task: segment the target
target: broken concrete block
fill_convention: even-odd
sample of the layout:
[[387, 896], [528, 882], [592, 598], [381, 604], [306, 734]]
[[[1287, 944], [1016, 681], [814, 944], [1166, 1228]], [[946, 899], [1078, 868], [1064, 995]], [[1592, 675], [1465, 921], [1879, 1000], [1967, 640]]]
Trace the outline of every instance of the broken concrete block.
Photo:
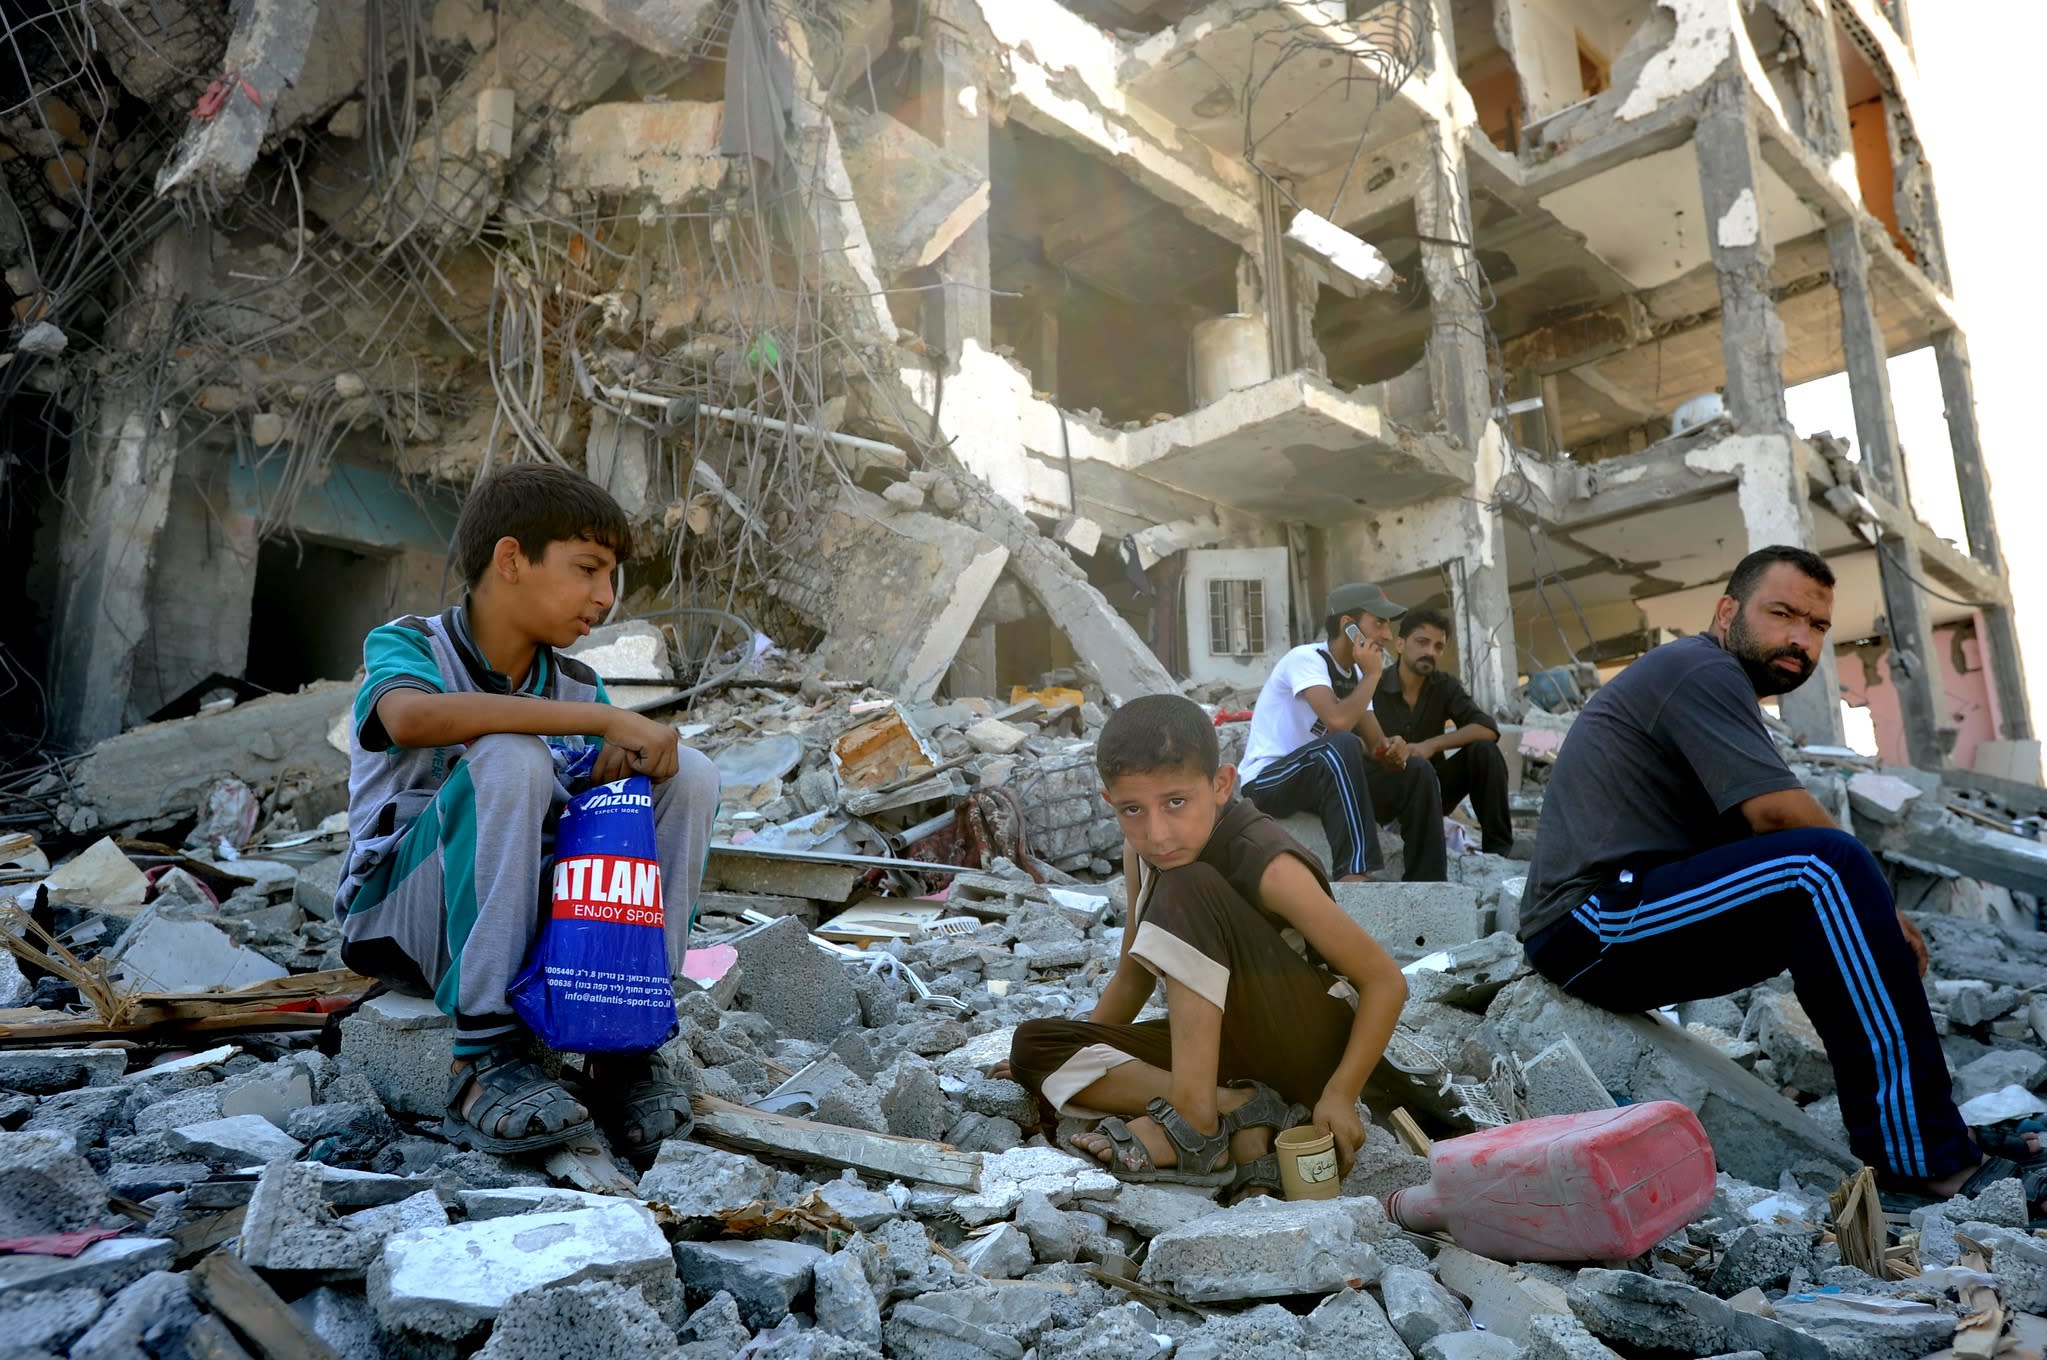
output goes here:
[[1278, 1304], [1263, 1304], [1237, 1314], [1217, 1313], [1209, 1315], [1198, 1330], [1182, 1339], [1172, 1352], [1176, 1360], [1261, 1360], [1298, 1357], [1306, 1353], [1304, 1322]]
[[293, 899], [295, 904], [310, 917], [331, 921], [335, 914], [335, 899], [348, 858], [342, 854], [321, 859], [299, 870], [294, 880]]
[[1891, 826], [1903, 823], [1910, 811], [1913, 803], [1923, 797], [1922, 790], [1911, 782], [1891, 775], [1862, 771], [1851, 775], [1848, 781], [1848, 794], [1852, 813], [1858, 822], [1866, 821], [1876, 826]]
[[803, 921], [794, 917], [783, 917], [744, 932], [728, 942], [737, 953], [742, 974], [738, 994], [740, 1005], [769, 1019], [784, 1036], [827, 1045], [857, 1023], [860, 1004], [844, 965], [812, 944]]
[[[962, 524], [921, 513], [897, 513], [872, 494], [848, 486], [815, 532], [802, 567], [785, 565], [771, 590], [800, 614], [819, 623], [828, 635], [817, 659], [834, 674], [863, 680], [913, 703], [930, 700], [946, 674], [1011, 554], [1002, 544]], [[932, 591], [932, 581], [946, 582], [946, 590]]]
[[1727, 1298], [1752, 1287], [1773, 1291], [1785, 1286], [1794, 1271], [1811, 1271], [1816, 1232], [1772, 1225], [1752, 1225], [1741, 1228], [1726, 1240], [1722, 1256], [1708, 1284], [1713, 1292]]
[[1771, 1319], [1736, 1309], [1703, 1291], [1681, 1283], [1622, 1270], [1585, 1269], [1566, 1290], [1574, 1313], [1593, 1334], [1626, 1347], [1703, 1356], [1738, 1350], [1759, 1350], [1776, 1360], [1827, 1360], [1831, 1352], [1820, 1340]]
[[789, 1314], [811, 1291], [814, 1269], [826, 1254], [819, 1248], [800, 1243], [770, 1240], [679, 1242], [674, 1249], [675, 1265], [690, 1299], [706, 1298], [722, 1291], [732, 1296], [746, 1325], [757, 1329], [770, 1327]]
[[1111, 1197], [1100, 1201], [1098, 1207], [1111, 1223], [1127, 1227], [1143, 1238], [1150, 1239], [1215, 1212], [1217, 1205], [1214, 1193], [1195, 1187], [1131, 1183], [1123, 1186]]
[[1031, 1254], [1039, 1260], [1047, 1263], [1068, 1262], [1076, 1260], [1081, 1244], [1081, 1236], [1076, 1224], [1065, 1212], [1057, 1208], [1042, 1193], [1032, 1192], [1025, 1195], [1015, 1211], [1014, 1222], [1029, 1240]]
[[84, 1086], [105, 1086], [118, 1081], [125, 1072], [127, 1053], [120, 1049], [51, 1048], [0, 1051], [0, 1088], [31, 1095], [47, 1095]]
[[[645, 195], [665, 206], [678, 206], [719, 186], [727, 165], [718, 150], [724, 115], [723, 102], [670, 101], [658, 103], [610, 103], [593, 105], [570, 119], [566, 136], [552, 163], [558, 186], [575, 193]], [[613, 426], [614, 431], [638, 427]]]
[[977, 752], [988, 755], [1008, 755], [1020, 748], [1032, 733], [993, 718], [986, 718], [965, 729], [964, 736]]
[[903, 1212], [887, 1194], [868, 1189], [850, 1171], [844, 1178], [826, 1183], [814, 1192], [819, 1201], [858, 1231], [865, 1232], [872, 1231], [890, 1220], [901, 1216]]
[[132, 863], [111, 837], [102, 837], [42, 880], [53, 904], [86, 906], [118, 915], [133, 916], [147, 897], [148, 883], [144, 874]]
[[842, 1250], [816, 1262], [813, 1268], [813, 1313], [819, 1327], [836, 1335], [878, 1348], [882, 1338], [882, 1319], [874, 1291], [856, 1252]]
[[1851, 1171], [1858, 1163], [1793, 1103], [1696, 1037], [1660, 1020], [1604, 1010], [1573, 998], [1545, 978], [1531, 973], [1503, 989], [1486, 1011], [1486, 1025], [1498, 1041], [1517, 1054], [1533, 1054], [1566, 1037], [1574, 1039], [1602, 1087], [1635, 1103], [1671, 1098], [1692, 1108], [1708, 1132], [1719, 1168], [1750, 1183], [1771, 1185], [1788, 1162], [1815, 1157]]
[[264, 1165], [279, 1157], [295, 1157], [303, 1148], [302, 1144], [286, 1135], [267, 1119], [257, 1115], [240, 1115], [207, 1121], [170, 1130], [164, 1136], [165, 1146], [173, 1152], [192, 1154], [224, 1169]]
[[568, 1212], [609, 1202], [615, 1197], [553, 1185], [524, 1185], [462, 1191], [459, 1196], [465, 1218], [472, 1222], [531, 1213]]
[[753, 1201], [771, 1199], [779, 1174], [751, 1156], [717, 1149], [681, 1139], [664, 1140], [653, 1164], [639, 1181], [641, 1199], [664, 1204], [679, 1217], [711, 1219], [740, 1209]]
[[1554, 1043], [1523, 1065], [1528, 1113], [1531, 1118], [1613, 1108], [1615, 1103], [1572, 1039], [1566, 1037]]
[[111, 954], [112, 976], [139, 989], [160, 992], [197, 992], [234, 989], [286, 976], [289, 971], [256, 951], [236, 944], [227, 934], [207, 921], [171, 918], [156, 906], [139, 913]]
[[1378, 1281], [1387, 1317], [1400, 1337], [1411, 1349], [1417, 1350], [1440, 1334], [1470, 1329], [1470, 1321], [1462, 1305], [1425, 1271], [1405, 1266], [1388, 1266]]
[[456, 1341], [479, 1331], [516, 1295], [553, 1284], [603, 1278], [668, 1297], [674, 1291], [674, 1263], [664, 1234], [643, 1204], [614, 1200], [577, 1211], [520, 1215], [475, 1223], [408, 1230], [390, 1238], [368, 1276], [369, 1300], [383, 1328]]
[[107, 1191], [70, 1136], [51, 1132], [0, 1132], [0, 1239], [70, 1231], [96, 1226], [107, 1207]]
[[606, 1280], [591, 1280], [524, 1292], [508, 1300], [495, 1319], [489, 1341], [477, 1355], [477, 1360], [583, 1360], [598, 1356], [629, 1356], [657, 1360], [682, 1360], [674, 1332], [639, 1292]]
[[930, 1360], [1023, 1360], [1024, 1349], [1017, 1341], [1003, 1334], [916, 1303], [902, 1302], [893, 1309], [883, 1329], [887, 1354]]
[[1252, 1199], [1176, 1228], [1152, 1240], [1141, 1278], [1198, 1303], [1325, 1292], [1375, 1280], [1381, 1268], [1372, 1243], [1390, 1234], [1378, 1201], [1363, 1199], [1287, 1202], [1274, 1199]]
[[1418, 1360], [1520, 1360], [1522, 1352], [1520, 1346], [1507, 1337], [1467, 1330], [1442, 1334], [1432, 1338], [1417, 1350]]
[[971, 1228], [1008, 1217], [1031, 1190], [1043, 1193], [1054, 1205], [1066, 1205], [1077, 1199], [1113, 1199], [1122, 1184], [1093, 1160], [1055, 1147], [1022, 1147], [1002, 1153], [982, 1156], [981, 1190], [957, 1197], [952, 1203], [952, 1211]]
[[340, 1063], [366, 1076], [385, 1105], [396, 1113], [435, 1118], [445, 1113], [455, 1023], [429, 999], [388, 992], [363, 1004], [358, 1011], [341, 1022]]
[[1303, 1328], [1309, 1355], [1339, 1357], [1345, 1360], [1409, 1360], [1410, 1352], [1378, 1302], [1362, 1289], [1346, 1288], [1325, 1298], [1304, 1321]]
[[262, 1269], [317, 1271], [334, 1278], [360, 1278], [381, 1252], [385, 1242], [400, 1231], [447, 1226], [447, 1215], [436, 1193], [427, 1189], [400, 1202], [343, 1216], [336, 1215], [327, 1198], [327, 1184], [320, 1165], [279, 1159], [266, 1166], [246, 1209], [239, 1254], [246, 1263]]
[[1618, 1354], [1603, 1344], [1574, 1316], [1542, 1315], [1529, 1319], [1522, 1360], [1622, 1360]]
[[2033, 1050], [2006, 1049], [1993, 1051], [1964, 1065], [1956, 1072], [1953, 1097], [1958, 1104], [2012, 1085], [2038, 1090], [2047, 1085], [2047, 1057]]
[[[1771, 1305], [1777, 1321], [1797, 1330], [1830, 1360], [1914, 1360], [1940, 1353], [1955, 1337], [1953, 1316], [1943, 1307], [1892, 1314], [1875, 1313], [1844, 1296], [1821, 1296], [1808, 1299], [1787, 1298]], [[1779, 1352], [1767, 1351], [1772, 1360]]]
[[1456, 883], [1400, 883], [1338, 883], [1331, 885], [1336, 904], [1394, 956], [1406, 961], [1475, 941], [1483, 935], [1475, 890]]
[[258, 1115], [282, 1130], [295, 1112], [310, 1105], [313, 1095], [312, 1081], [306, 1070], [281, 1063], [272, 1063], [222, 1082], [220, 1109], [222, 1116]]
[[0, 1257], [0, 1306], [23, 1295], [84, 1288], [111, 1295], [153, 1271], [168, 1271], [173, 1266], [177, 1247], [169, 1240], [126, 1236], [95, 1242], [74, 1258], [20, 1255]]
[[1759, 991], [1749, 1013], [1749, 1023], [1764, 1053], [1770, 1056], [1780, 1082], [1812, 1096], [1827, 1095], [1835, 1090], [1834, 1072], [1820, 1036], [1796, 996], [1789, 992]]
[[1523, 1343], [1529, 1339], [1531, 1322], [1542, 1315], [1571, 1318], [1567, 1296], [1559, 1285], [1532, 1277], [1527, 1272], [1455, 1247], [1445, 1247], [1436, 1254], [1436, 1273], [1441, 1284], [1467, 1300], [1472, 1325]]
[[1011, 1222], [985, 1228], [970, 1236], [960, 1247], [958, 1254], [969, 1269], [989, 1279], [1016, 1279], [1035, 1264], [1030, 1241], [1018, 1226]]
[[989, 209], [990, 179], [962, 157], [946, 151], [894, 117], [875, 111], [847, 113], [839, 122], [842, 155], [882, 274], [889, 274], [930, 266]]
[[121, 1360], [149, 1354], [143, 1348], [146, 1331], [161, 1337], [180, 1336], [200, 1317], [184, 1276], [157, 1271], [126, 1287], [102, 1309], [103, 1302], [95, 1290], [76, 1288], [23, 1297], [10, 1307], [0, 1307], [0, 1333], [14, 1349], [7, 1353], [35, 1359], [55, 1355], [75, 1356], [79, 1360]]

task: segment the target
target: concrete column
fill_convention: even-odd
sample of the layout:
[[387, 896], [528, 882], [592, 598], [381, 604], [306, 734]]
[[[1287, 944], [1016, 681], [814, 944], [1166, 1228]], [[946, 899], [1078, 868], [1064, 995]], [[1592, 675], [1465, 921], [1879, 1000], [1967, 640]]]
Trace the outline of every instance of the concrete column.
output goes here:
[[[1868, 282], [1868, 259], [1858, 215], [1828, 225], [1830, 263], [1840, 305], [1843, 345], [1863, 466], [1877, 492], [1890, 504], [1911, 514], [1909, 483], [1895, 426], [1883, 337], [1876, 320]], [[1899, 689], [1910, 763], [1935, 770], [1943, 766], [1954, 735], [1939, 692], [1939, 673], [1927, 611], [1915, 578], [1923, 574], [1916, 542], [1887, 531], [1879, 531], [1878, 556], [1892, 656], [1891, 675]]]
[[1449, 122], [1433, 122], [1426, 131], [1433, 144], [1415, 199], [1422, 269], [1431, 300], [1432, 332], [1429, 344], [1429, 370], [1433, 393], [1451, 434], [1475, 455], [1474, 482], [1459, 511], [1463, 543], [1445, 545], [1453, 554], [1453, 608], [1460, 673], [1481, 707], [1497, 710], [1511, 697], [1517, 672], [1503, 518], [1486, 506], [1505, 471], [1505, 443], [1492, 418], [1494, 396], [1480, 283], [1473, 249], [1463, 129]]
[[[99, 389], [78, 433], [66, 478], [49, 675], [51, 725], [59, 743], [79, 750], [120, 731], [134, 716], [130, 704], [136, 654], [149, 629], [149, 585], [160, 536], [168, 516], [180, 445], [178, 430], [164, 428], [151, 398], [159, 375], [145, 365], [124, 381]], [[189, 232], [173, 230], [158, 237], [135, 273], [133, 290], [109, 322], [106, 341], [108, 352], [155, 353], [162, 349], [180, 297], [208, 276], [210, 239], [204, 227]]]
[[[1780, 544], [1811, 546], [1814, 538], [1807, 466], [1809, 446], [1788, 436], [1749, 439], [1739, 461], [1738, 499], [1743, 516], [1749, 551]], [[1841, 745], [1846, 738], [1841, 715], [1838, 669], [1832, 646], [1824, 647], [1815, 673], [1797, 690], [1779, 697], [1779, 714], [1802, 745]]]
[[[1972, 373], [1966, 340], [1959, 330], [1938, 334], [1933, 341], [1971, 556], [2000, 577], [2005, 571], [1989, 479], [1975, 407]], [[2002, 719], [2001, 737], [2012, 740], [2030, 739], [2032, 734], [2023, 663], [2011, 606], [2000, 604], [1982, 611], [1988, 636], [1982, 638]]]
[[1762, 210], [1757, 138], [1747, 91], [1737, 72], [1718, 77], [1711, 87], [1694, 135], [1707, 234], [1721, 299], [1726, 403], [1736, 429], [1750, 434], [1788, 429], [1783, 376], [1784, 332], [1771, 295], [1774, 251]]
[[[926, 7], [919, 67], [920, 94], [925, 110], [925, 131], [936, 143], [987, 175], [990, 163], [985, 64], [995, 45], [970, 4], [938, 3]], [[946, 251], [935, 267], [944, 286], [933, 298], [930, 341], [955, 360], [969, 339], [986, 348], [992, 347], [990, 244], [987, 214], [982, 214]]]

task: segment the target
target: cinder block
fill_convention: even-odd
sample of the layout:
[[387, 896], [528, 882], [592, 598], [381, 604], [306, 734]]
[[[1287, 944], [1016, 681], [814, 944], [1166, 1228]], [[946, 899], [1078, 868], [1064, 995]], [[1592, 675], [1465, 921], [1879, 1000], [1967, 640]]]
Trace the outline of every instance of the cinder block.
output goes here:
[[1397, 958], [1409, 960], [1477, 940], [1484, 935], [1476, 891], [1465, 885], [1449, 883], [1337, 883], [1332, 886], [1336, 904]]
[[365, 1074], [386, 1106], [397, 1113], [430, 1117], [445, 1113], [454, 1035], [454, 1022], [429, 999], [388, 992], [365, 1003], [356, 1013], [341, 1022], [341, 1060], [344, 1066]]

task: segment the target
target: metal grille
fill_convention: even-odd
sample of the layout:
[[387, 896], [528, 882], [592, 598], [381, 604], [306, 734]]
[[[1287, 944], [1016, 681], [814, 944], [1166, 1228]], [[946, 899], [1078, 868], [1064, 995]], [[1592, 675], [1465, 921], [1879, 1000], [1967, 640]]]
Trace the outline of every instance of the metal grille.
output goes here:
[[1243, 580], [1211, 580], [1208, 584], [1209, 630], [1209, 654], [1213, 656], [1259, 656], [1266, 651], [1264, 583], [1257, 579]]

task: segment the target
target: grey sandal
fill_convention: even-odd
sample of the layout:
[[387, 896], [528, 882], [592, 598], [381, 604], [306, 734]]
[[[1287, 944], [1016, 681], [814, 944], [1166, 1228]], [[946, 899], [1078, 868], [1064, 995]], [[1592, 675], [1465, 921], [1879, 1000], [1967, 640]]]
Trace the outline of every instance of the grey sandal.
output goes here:
[[1281, 1197], [1284, 1192], [1277, 1153], [1269, 1153], [1246, 1162], [1239, 1163], [1225, 1199], [1226, 1204], [1233, 1205], [1254, 1195]]
[[1232, 1088], [1253, 1090], [1253, 1097], [1241, 1107], [1222, 1115], [1222, 1132], [1226, 1135], [1252, 1128], [1269, 1128], [1273, 1135], [1309, 1122], [1313, 1112], [1305, 1105], [1289, 1102], [1270, 1086], [1254, 1080], [1225, 1083]]
[[694, 1120], [688, 1089], [676, 1080], [668, 1063], [656, 1052], [609, 1055], [597, 1059], [589, 1088], [591, 1105], [616, 1147], [630, 1158], [651, 1158], [662, 1140], [687, 1135], [693, 1130]]
[[[575, 1100], [561, 1084], [550, 1078], [512, 1046], [498, 1047], [478, 1056], [467, 1068], [452, 1075], [443, 1126], [444, 1137], [461, 1146], [501, 1156], [548, 1149], [579, 1140], [594, 1130], [590, 1118], [574, 1119]], [[463, 1099], [472, 1086], [479, 1091], [477, 1102], [465, 1118], [462, 1112]], [[522, 1133], [500, 1133], [509, 1118], [511, 1128], [526, 1130]]]
[[[1162, 1096], [1148, 1102], [1145, 1113], [1157, 1123], [1176, 1155], [1176, 1166], [1157, 1167], [1148, 1150], [1120, 1117], [1104, 1118], [1095, 1129], [1110, 1140], [1113, 1154], [1103, 1168], [1120, 1180], [1135, 1183], [1179, 1184], [1213, 1189], [1231, 1184], [1237, 1171], [1229, 1158], [1230, 1129], [1223, 1121], [1215, 1134], [1203, 1134]], [[1198, 1166], [1210, 1167], [1206, 1172], [1191, 1169]]]

